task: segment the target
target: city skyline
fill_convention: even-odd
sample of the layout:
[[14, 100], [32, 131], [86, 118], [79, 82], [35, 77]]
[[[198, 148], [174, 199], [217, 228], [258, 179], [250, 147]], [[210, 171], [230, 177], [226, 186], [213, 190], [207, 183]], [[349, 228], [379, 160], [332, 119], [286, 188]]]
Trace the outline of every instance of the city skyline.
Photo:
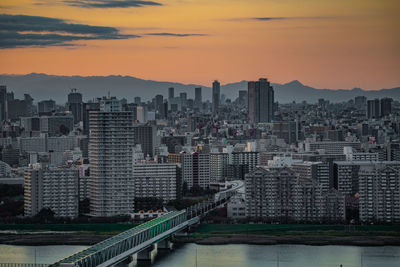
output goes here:
[[271, 81], [282, 83], [297, 79], [313, 87], [334, 89], [359, 87], [370, 89], [395, 87], [399, 85], [399, 54], [397, 50], [400, 40], [396, 33], [399, 20], [397, 15], [400, 5], [395, 1], [364, 1], [338, 2], [310, 0], [300, 4], [290, 0], [282, 2], [272, 1], [200, 1], [97, 1], [26, 1], [3, 1], [0, 25], [5, 33], [0, 49], [0, 56], [4, 64], [0, 69], [0, 73], [13, 73], [18, 74], [36, 72], [63, 75], [129, 75], [146, 79], [169, 80], [178, 82], [205, 84], [217, 78], [223, 84], [237, 81], [237, 77], [247, 80], [254, 80], [267, 74]]
[[2, 0], [0, 4], [0, 243], [0, 266], [49, 266], [53, 267], [136, 266], [280, 266], [280, 262], [295, 267], [346, 266], [400, 266], [400, 69], [399, 0], [250, 0]]

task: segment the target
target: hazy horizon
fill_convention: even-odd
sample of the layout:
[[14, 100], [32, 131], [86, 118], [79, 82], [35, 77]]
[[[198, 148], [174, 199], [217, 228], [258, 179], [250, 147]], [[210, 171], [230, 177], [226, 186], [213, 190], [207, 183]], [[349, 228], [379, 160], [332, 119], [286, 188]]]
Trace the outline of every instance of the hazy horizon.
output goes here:
[[[73, 75], [54, 74], [35, 72], [31, 72], [29, 73], [23, 73], [19, 74], [13, 73], [0, 73], [0, 76], [19, 76], [38, 75], [42, 75], [62, 77], [80, 77], [84, 78], [97, 77], [128, 77], [142, 80], [147, 81], [163, 82], [168, 83], [176, 83], [189, 86], [191, 85], [198, 86], [206, 87], [210, 88], [214, 80], [218, 80], [222, 86], [231, 85], [229, 84], [234, 84], [245, 81], [250, 81], [252, 80], [240, 79], [230, 82], [225, 82], [218, 79], [210, 80], [208, 84], [201, 84], [192, 82], [188, 82], [169, 80], [163, 80], [155, 78], [148, 78], [148, 79], [141, 77], [133, 75], [114, 74], [96, 75], [81, 75], [77, 74]], [[258, 78], [267, 78], [269, 82], [276, 84], [286, 85], [295, 82], [297, 82], [304, 86], [319, 90], [346, 90], [361, 89], [365, 91], [376, 91], [384, 89], [391, 89], [400, 87], [400, 83], [396, 86], [390, 87], [379, 87], [367, 89], [368, 88], [359, 87], [335, 88], [331, 88], [327, 86], [319, 87], [315, 87], [311, 85], [305, 83], [298, 79], [294, 79], [283, 82], [279, 82], [271, 80], [265, 75]], [[253, 80], [259, 80], [258, 79]], [[1, 79], [0, 82], [1, 85]]]

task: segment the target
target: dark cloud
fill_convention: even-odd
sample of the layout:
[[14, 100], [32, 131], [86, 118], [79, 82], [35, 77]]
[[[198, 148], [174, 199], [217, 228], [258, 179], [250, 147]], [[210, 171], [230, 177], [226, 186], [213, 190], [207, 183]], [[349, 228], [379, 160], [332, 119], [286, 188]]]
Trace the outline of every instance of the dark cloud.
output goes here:
[[284, 20], [303, 20], [322, 19], [329, 19], [336, 18], [338, 17], [324, 16], [317, 16], [313, 17], [252, 17], [240, 18], [236, 18], [228, 19], [228, 21], [265, 21]]
[[63, 2], [71, 6], [81, 7], [86, 8], [124, 8], [133, 7], [154, 6], [161, 6], [162, 4], [157, 2], [149, 1], [145, 1], [123, 0], [64, 0]]
[[185, 34], [169, 33], [164, 32], [160, 33], [148, 33], [144, 35], [157, 36], [166, 36], [179, 37], [183, 37], [200, 36], [209, 36], [206, 34], [191, 34], [183, 33]]
[[291, 19], [288, 17], [255, 17], [253, 18], [248, 18], [251, 20], [265, 21], [278, 20]]
[[16, 15], [0, 14], [0, 49], [33, 46], [75, 46], [69, 42], [81, 40], [101, 40], [124, 39], [141, 37], [137, 35], [128, 35], [120, 34], [118, 29], [111, 27], [95, 26], [80, 24], [67, 23], [65, 20], [53, 18], [36, 16]]

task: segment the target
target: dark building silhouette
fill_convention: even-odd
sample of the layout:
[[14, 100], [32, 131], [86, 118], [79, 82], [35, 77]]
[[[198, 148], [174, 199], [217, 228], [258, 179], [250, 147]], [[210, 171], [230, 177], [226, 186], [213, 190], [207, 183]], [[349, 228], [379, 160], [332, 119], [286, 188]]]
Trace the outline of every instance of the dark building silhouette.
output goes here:
[[55, 101], [50, 99], [51, 100], [45, 100], [38, 102], [38, 109], [39, 115], [48, 115], [55, 111], [56, 109], [56, 105]]
[[202, 108], [202, 89], [201, 87], [197, 87], [196, 89], [195, 87], [195, 94], [194, 107], [197, 109], [201, 110]]
[[259, 81], [254, 81], [248, 82], [248, 112], [249, 120], [254, 123], [265, 122], [270, 122], [273, 120], [274, 102], [274, 91], [268, 80], [264, 78], [260, 78]]
[[0, 88], [0, 121], [3, 121], [7, 119], [7, 113], [6, 115], [7, 107], [7, 89], [5, 85], [1, 85]]
[[381, 115], [380, 113], [381, 117], [383, 117], [389, 115], [392, 113], [392, 103], [393, 99], [389, 98], [382, 98], [380, 101]]
[[212, 110], [213, 114], [216, 114], [218, 112], [220, 100], [220, 83], [216, 80], [215, 80], [212, 85]]
[[155, 104], [156, 118], [160, 119], [164, 119], [165, 118], [164, 105], [163, 96], [161, 95], [156, 95], [155, 98]]
[[73, 89], [72, 88], [71, 93], [68, 94], [68, 100], [67, 105], [68, 109], [73, 115], [74, 119], [74, 123], [78, 123], [78, 122], [82, 121], [82, 114], [83, 116], [82, 107], [82, 102], [83, 104], [82, 98], [82, 94], [78, 92], [77, 93], [77, 89]]
[[142, 149], [142, 152], [146, 158], [148, 154], [151, 157], [153, 157], [156, 143], [156, 127], [152, 125], [138, 125], [134, 127], [134, 134], [135, 144], [140, 144]]
[[166, 145], [169, 153], [179, 153], [182, 149], [182, 148], [185, 144], [186, 140], [186, 136], [166, 136], [161, 138], [161, 143]]
[[376, 99], [372, 100], [368, 100], [367, 103], [367, 116], [370, 120], [372, 118], [376, 119], [380, 118], [380, 103], [379, 99]]
[[187, 106], [187, 93], [183, 92], [181, 93], [180, 94], [181, 106], [182, 108], [186, 108]]
[[174, 98], [174, 87], [170, 87], [168, 90], [168, 99], [170, 99]]
[[364, 96], [358, 96], [356, 97], [355, 98], [355, 105], [357, 109], [361, 110], [365, 110], [366, 108], [367, 98]]
[[141, 98], [139, 97], [135, 97], [134, 99], [134, 103], [138, 105], [141, 105]]

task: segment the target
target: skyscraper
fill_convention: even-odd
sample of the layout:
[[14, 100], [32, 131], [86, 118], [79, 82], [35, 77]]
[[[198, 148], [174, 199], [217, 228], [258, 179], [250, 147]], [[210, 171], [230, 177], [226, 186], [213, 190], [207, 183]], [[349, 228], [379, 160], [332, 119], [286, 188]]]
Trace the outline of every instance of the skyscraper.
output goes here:
[[174, 98], [174, 87], [170, 87], [168, 90], [168, 99], [170, 99]]
[[381, 113], [381, 117], [383, 117], [391, 114], [392, 112], [392, 103], [393, 99], [391, 98], [382, 98], [380, 101]]
[[187, 105], [187, 94], [186, 92], [182, 92], [181, 94], [180, 92], [181, 107], [186, 107]]
[[250, 121], [254, 123], [265, 122], [270, 122], [273, 120], [274, 104], [274, 91], [268, 80], [264, 78], [260, 78], [259, 81], [252, 81], [248, 82], [248, 116]]
[[90, 114], [89, 158], [91, 166], [90, 173], [90, 207], [91, 213], [95, 216], [112, 216], [129, 213], [134, 211], [134, 192], [132, 174], [132, 160], [134, 143], [133, 116], [133, 112], [118, 112], [92, 111]]
[[194, 105], [196, 109], [197, 107], [200, 111], [202, 108], [202, 89], [201, 87], [197, 87], [196, 89], [195, 87], [195, 98], [194, 103], [195, 101]]
[[155, 109], [157, 118], [162, 119], [164, 119], [165, 115], [164, 116], [164, 111], [163, 96], [161, 95], [156, 95], [155, 98]]
[[156, 130], [157, 130], [155, 126], [150, 124], [148, 125], [136, 125], [133, 129], [135, 137], [135, 144], [140, 144], [145, 157], [149, 156], [153, 158], [156, 144]]
[[216, 80], [215, 80], [212, 85], [212, 110], [213, 114], [216, 114], [218, 112], [220, 99], [220, 83]]
[[355, 99], [355, 104], [356, 108], [360, 110], [364, 110], [366, 109], [366, 105], [367, 99], [365, 96], [356, 96]]
[[380, 116], [380, 103], [379, 99], [376, 99], [372, 100], [368, 100], [367, 103], [367, 115], [369, 119], [373, 118], [378, 119]]
[[68, 109], [73, 115], [74, 119], [74, 123], [78, 123], [78, 122], [82, 121], [82, 114], [83, 116], [82, 107], [82, 94], [78, 92], [77, 93], [77, 89], [73, 89], [72, 88], [71, 93], [68, 94], [68, 101], [67, 105]]
[[7, 109], [7, 89], [5, 85], [1, 85], [0, 88], [0, 122], [1, 122], [7, 119], [6, 111]]

